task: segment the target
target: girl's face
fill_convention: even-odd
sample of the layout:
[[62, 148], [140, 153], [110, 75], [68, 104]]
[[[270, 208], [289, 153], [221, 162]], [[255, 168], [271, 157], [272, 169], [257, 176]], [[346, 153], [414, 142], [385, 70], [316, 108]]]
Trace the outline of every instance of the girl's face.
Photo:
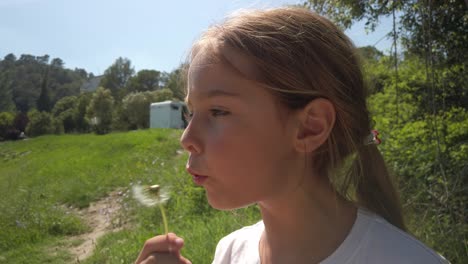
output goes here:
[[[210, 205], [218, 209], [232, 209], [241, 207], [264, 200], [271, 199], [298, 185], [292, 177], [295, 152], [293, 146], [294, 130], [293, 119], [283, 113], [281, 119], [279, 114], [282, 109], [267, 90], [244, 78], [230, 67], [219, 63], [211, 63], [208, 55], [200, 52], [193, 60], [189, 71], [187, 100], [192, 117], [181, 138], [181, 144], [190, 154], [187, 164], [187, 169], [192, 176], [195, 182], [205, 188]], [[249, 71], [250, 63], [239, 55], [231, 60], [237, 69]]]
[[[188, 89], [187, 100], [192, 117], [181, 138], [181, 144], [190, 154], [187, 164], [187, 169], [193, 177], [195, 182], [205, 188], [210, 205], [218, 209], [231, 209], [246, 206], [253, 203], [272, 198], [297, 185], [297, 180], [291, 176], [297, 155], [294, 150], [293, 141], [295, 134], [293, 115], [279, 115], [282, 108], [275, 101], [272, 95], [264, 88], [244, 78], [230, 67], [221, 63], [212, 63], [207, 55], [199, 53], [193, 60], [189, 70]], [[253, 74], [248, 61], [237, 54], [231, 61], [237, 69], [242, 69], [247, 74]]]

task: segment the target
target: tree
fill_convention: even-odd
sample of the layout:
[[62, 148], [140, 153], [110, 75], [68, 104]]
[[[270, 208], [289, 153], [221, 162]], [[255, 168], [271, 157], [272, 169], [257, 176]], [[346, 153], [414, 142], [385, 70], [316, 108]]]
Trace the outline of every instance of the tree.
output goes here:
[[113, 118], [112, 117], [114, 102], [114, 98], [113, 98], [110, 90], [102, 87], [99, 87], [92, 97], [89, 106], [87, 107], [86, 116], [92, 126], [93, 130], [98, 134], [105, 134], [110, 132], [111, 130]]
[[41, 104], [40, 108], [44, 110], [50, 110], [56, 101], [63, 97], [79, 94], [79, 88], [88, 75], [84, 70], [73, 71], [63, 68], [63, 60], [55, 58], [51, 64], [48, 64], [49, 55], [37, 56], [24, 54], [17, 60], [13, 54], [9, 54], [2, 60], [0, 60], [0, 110], [28, 112], [32, 108], [37, 108], [40, 97]]
[[17, 110], [13, 100], [13, 89], [12, 85], [13, 81], [12, 74], [16, 58], [13, 54], [10, 53], [4, 57], [3, 61], [0, 61], [0, 111], [8, 111], [13, 112], [11, 111]]
[[134, 74], [134, 70], [131, 65], [131, 61], [126, 58], [119, 57], [109, 68], [105, 70], [103, 78], [100, 83], [100, 86], [105, 87], [103, 88], [109, 89], [114, 97], [121, 98], [121, 92], [126, 86], [129, 80]]
[[10, 67], [14, 66], [14, 64], [16, 61], [16, 56], [14, 54], [10, 53], [6, 55], [3, 60], [2, 64], [6, 66], [6, 67]]
[[63, 68], [64, 64], [63, 60], [59, 58], [54, 58], [51, 62], [50, 66], [53, 67], [59, 68]]
[[50, 56], [46, 54], [47, 55], [41, 56], [37, 56], [36, 58], [37, 62], [40, 62], [38, 63], [46, 65], [50, 62], [49, 61]]
[[361, 47], [357, 49], [360, 51], [361, 55], [365, 60], [374, 62], [378, 62], [384, 56], [383, 52], [372, 46], [364, 46], [366, 47]]
[[[307, 0], [303, 5], [323, 15], [327, 16], [343, 28], [349, 28], [356, 21], [365, 20], [367, 28], [373, 31], [379, 23], [379, 18], [390, 15], [395, 17], [396, 21], [399, 25], [394, 32], [389, 32], [389, 36], [400, 37], [406, 49], [411, 52], [424, 57], [429, 51], [436, 60], [443, 61], [451, 65], [456, 64], [465, 64], [468, 60], [468, 19], [467, 8], [468, 4], [463, 0], [436, 1], [430, 0], [417, 0], [397, 1], [382, 0], [359, 1], [324, 0]], [[394, 35], [396, 32], [399, 36]]]
[[5, 71], [6, 72], [2, 72], [2, 70], [0, 67], [0, 111], [13, 111], [17, 108], [16, 107], [13, 101], [12, 83], [11, 79], [9, 76], [9, 72]]
[[47, 67], [42, 81], [41, 88], [41, 92], [39, 98], [37, 102], [37, 109], [40, 111], [46, 111], [46, 112], [50, 111], [51, 107], [51, 103], [50, 96], [48, 88], [48, 82], [49, 68]]
[[185, 87], [186, 65], [182, 65], [177, 69], [175, 70], [170, 73], [164, 73], [163, 76], [164, 88], [168, 89], [173, 92], [173, 97], [181, 101], [184, 101], [185, 97]]
[[130, 92], [137, 92], [154, 91], [160, 88], [159, 86], [160, 82], [160, 72], [155, 70], [142, 70], [137, 73], [137, 75], [130, 78], [127, 86], [127, 90]]
[[173, 100], [174, 96], [173, 92], [169, 89], [165, 88], [163, 89], [161, 89], [161, 90], [148, 93], [148, 96], [151, 103], [156, 102], [160, 102], [169, 100]]

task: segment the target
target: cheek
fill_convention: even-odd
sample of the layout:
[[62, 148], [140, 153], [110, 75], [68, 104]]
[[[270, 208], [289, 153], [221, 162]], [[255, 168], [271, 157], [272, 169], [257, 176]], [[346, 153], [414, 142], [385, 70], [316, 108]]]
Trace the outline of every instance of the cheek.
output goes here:
[[236, 129], [232, 126], [221, 129], [216, 133], [211, 135], [207, 148], [207, 152], [212, 168], [216, 169], [216, 173], [220, 173], [224, 175], [229, 175], [233, 174], [237, 177], [250, 176], [262, 176], [266, 177], [281, 166], [284, 154], [284, 144], [277, 132], [268, 130], [258, 126], [237, 126], [243, 129]]

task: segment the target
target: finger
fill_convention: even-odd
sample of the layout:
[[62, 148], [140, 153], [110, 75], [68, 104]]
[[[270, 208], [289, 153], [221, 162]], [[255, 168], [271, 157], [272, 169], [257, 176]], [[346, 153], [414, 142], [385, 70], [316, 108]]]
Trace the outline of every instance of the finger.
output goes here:
[[180, 254], [179, 253], [184, 244], [184, 240], [173, 233], [168, 233], [166, 237], [166, 240], [168, 244], [168, 251], [176, 254]]
[[140, 264], [180, 264], [179, 258], [169, 253], [153, 253]]
[[168, 244], [168, 251], [177, 255], [180, 255], [180, 251], [184, 244], [184, 240], [173, 233], [168, 233], [166, 237], [166, 241]]
[[152, 255], [149, 255], [151, 256], [147, 256], [149, 257], [140, 262], [136, 262], [138, 263], [143, 264], [156, 264], [156, 257]]
[[179, 259], [180, 259], [180, 263], [183, 264], [192, 264], [191, 261], [182, 256], [180, 256]]
[[172, 263], [185, 264], [192, 264], [191, 261], [182, 256], [178, 257], [172, 254], [168, 253], [153, 253], [140, 263], [143, 264], [168, 264]]
[[149, 257], [152, 253], [159, 252], [173, 252], [177, 255], [179, 255], [180, 250], [183, 246], [184, 243], [183, 240], [173, 233], [169, 233], [165, 235], [156, 236], [147, 240], [144, 245], [142, 250], [139, 255], [135, 263], [138, 264]]

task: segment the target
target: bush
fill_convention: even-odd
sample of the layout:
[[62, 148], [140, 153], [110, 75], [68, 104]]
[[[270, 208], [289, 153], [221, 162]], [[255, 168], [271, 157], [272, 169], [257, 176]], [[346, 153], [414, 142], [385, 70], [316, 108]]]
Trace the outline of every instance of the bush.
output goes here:
[[76, 96], [69, 96], [61, 99], [57, 102], [52, 110], [52, 113], [55, 119], [57, 119], [57, 126], [59, 132], [64, 132], [68, 133], [77, 130], [77, 123], [76, 121], [77, 113], [76, 113], [78, 101]]
[[31, 110], [28, 114], [30, 121], [26, 129], [26, 133], [27, 135], [32, 137], [41, 135], [50, 134], [54, 133], [56, 130], [54, 122], [53, 124], [53, 119], [51, 115], [49, 113], [45, 112], [40, 112], [36, 110]]
[[90, 125], [86, 117], [86, 111], [92, 97], [92, 93], [83, 93], [78, 96], [75, 111], [74, 110], [75, 115], [74, 120], [75, 120], [76, 128], [77, 132], [89, 132], [90, 130]]
[[149, 107], [151, 103], [151, 99], [149, 93], [143, 92], [133, 93], [129, 94], [123, 98], [122, 103], [122, 113], [124, 116], [124, 120], [128, 120], [128, 127], [131, 129], [141, 129], [149, 127]]
[[86, 116], [93, 129], [95, 133], [100, 134], [106, 134], [110, 132], [112, 127], [113, 116], [114, 98], [113, 98], [110, 90], [100, 87], [93, 95], [91, 99], [90, 103], [86, 111]]
[[8, 134], [10, 130], [14, 129], [13, 124], [14, 116], [12, 113], [6, 112], [0, 112], [0, 141], [3, 140], [7, 139], [7, 134]]

